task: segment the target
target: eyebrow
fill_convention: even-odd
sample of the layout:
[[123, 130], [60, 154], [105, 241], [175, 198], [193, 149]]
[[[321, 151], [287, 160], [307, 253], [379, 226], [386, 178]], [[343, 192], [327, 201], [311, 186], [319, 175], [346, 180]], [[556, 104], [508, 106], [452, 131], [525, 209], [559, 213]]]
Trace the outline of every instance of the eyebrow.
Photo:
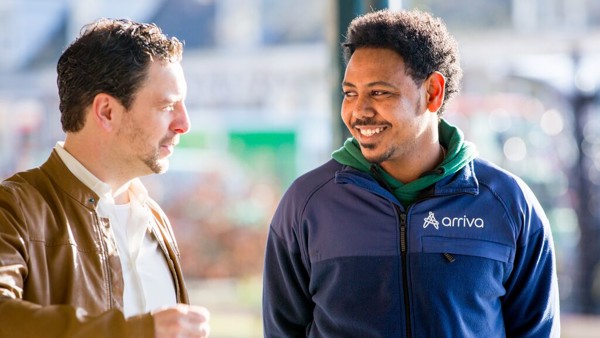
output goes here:
[[159, 104], [171, 104], [185, 100], [181, 97], [172, 95], [169, 95], [158, 98], [157, 98], [156, 102]]
[[[367, 84], [367, 87], [382, 86], [383, 86], [396, 89], [397, 87], [392, 84], [388, 82], [382, 81], [374, 81], [376, 82], [371, 82]], [[358, 87], [352, 83], [344, 81], [343, 83], [342, 81], [342, 86], [353, 87]]]

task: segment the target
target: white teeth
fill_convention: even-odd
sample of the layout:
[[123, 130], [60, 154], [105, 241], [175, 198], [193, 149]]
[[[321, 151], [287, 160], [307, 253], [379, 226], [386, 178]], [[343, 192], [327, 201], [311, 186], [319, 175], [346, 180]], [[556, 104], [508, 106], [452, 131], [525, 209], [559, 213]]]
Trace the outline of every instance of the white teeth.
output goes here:
[[365, 129], [363, 128], [359, 129], [361, 134], [365, 136], [371, 136], [375, 134], [380, 133], [385, 128], [380, 127], [379, 128], [371, 129]]

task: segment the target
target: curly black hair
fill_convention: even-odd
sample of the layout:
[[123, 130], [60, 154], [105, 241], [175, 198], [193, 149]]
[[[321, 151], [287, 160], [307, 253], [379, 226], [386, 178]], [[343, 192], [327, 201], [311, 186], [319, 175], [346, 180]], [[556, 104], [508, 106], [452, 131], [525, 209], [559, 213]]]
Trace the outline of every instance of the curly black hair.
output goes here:
[[117, 98], [125, 108], [129, 109], [135, 94], [146, 78], [149, 65], [151, 61], [178, 62], [182, 59], [183, 45], [176, 37], [169, 38], [154, 24], [139, 23], [123, 19], [101, 19], [83, 27], [80, 36], [62, 53], [57, 65], [57, 81], [60, 103], [62, 129], [66, 132], [77, 132], [83, 128], [85, 121], [85, 108], [90, 105], [97, 94], [105, 93]]
[[381, 10], [357, 17], [349, 24], [343, 48], [346, 64], [356, 49], [366, 47], [391, 49], [398, 53], [403, 59], [407, 68], [407, 73], [418, 85], [436, 70], [445, 76], [446, 81], [444, 102], [437, 115], [442, 115], [446, 104], [453, 96], [459, 92], [460, 81], [462, 77], [457, 44], [455, 40], [448, 31], [441, 19], [432, 17], [429, 13], [416, 10], [404, 11]]

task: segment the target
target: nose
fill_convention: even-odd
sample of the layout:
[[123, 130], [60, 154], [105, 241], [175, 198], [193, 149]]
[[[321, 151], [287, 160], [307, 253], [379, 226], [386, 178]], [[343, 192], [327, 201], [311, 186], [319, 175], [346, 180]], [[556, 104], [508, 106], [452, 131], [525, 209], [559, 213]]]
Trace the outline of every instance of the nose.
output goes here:
[[365, 95], [357, 95], [354, 103], [353, 110], [353, 114], [355, 118], [373, 117], [376, 114], [369, 97]]
[[178, 134], [183, 134], [187, 133], [190, 129], [191, 126], [188, 113], [185, 104], [181, 102], [179, 111], [174, 120], [172, 124], [172, 130]]

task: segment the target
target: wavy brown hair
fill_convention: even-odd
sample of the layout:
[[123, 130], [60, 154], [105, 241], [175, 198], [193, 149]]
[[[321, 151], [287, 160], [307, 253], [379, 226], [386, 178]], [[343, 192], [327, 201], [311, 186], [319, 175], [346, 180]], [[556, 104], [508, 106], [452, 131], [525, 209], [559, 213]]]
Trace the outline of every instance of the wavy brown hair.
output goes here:
[[65, 132], [78, 132], [85, 124], [85, 109], [90, 105], [97, 94], [106, 93], [118, 99], [125, 108], [129, 109], [136, 92], [145, 80], [150, 62], [154, 61], [169, 62], [178, 62], [182, 59], [183, 45], [176, 37], [169, 38], [154, 24], [139, 23], [122, 19], [101, 19], [83, 27], [80, 35], [62, 54], [57, 65], [57, 82], [59, 95], [62, 127]]

